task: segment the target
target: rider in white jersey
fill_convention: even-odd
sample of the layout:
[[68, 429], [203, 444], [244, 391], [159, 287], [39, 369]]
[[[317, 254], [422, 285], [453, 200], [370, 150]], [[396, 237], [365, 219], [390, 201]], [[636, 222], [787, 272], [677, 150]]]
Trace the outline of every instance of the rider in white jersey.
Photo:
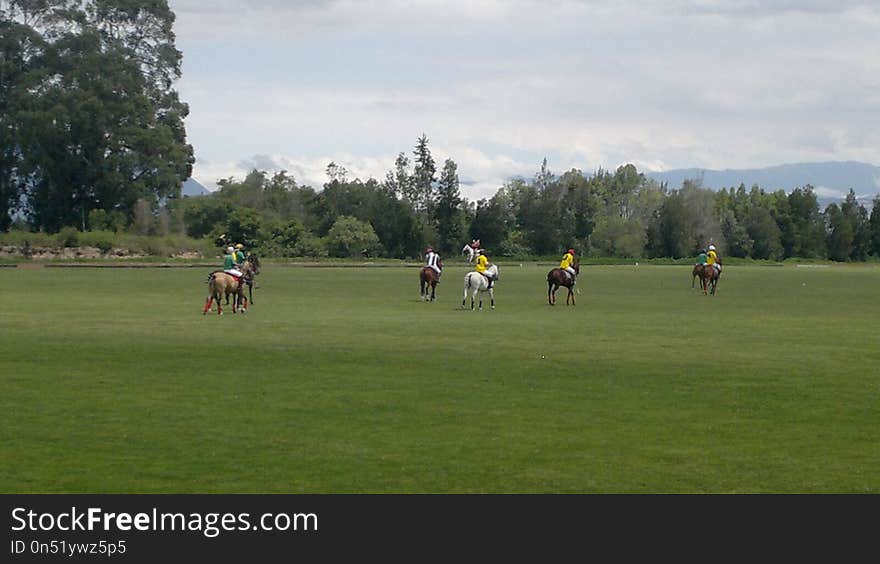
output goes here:
[[442, 265], [439, 254], [434, 251], [432, 247], [429, 246], [426, 250], [426, 265], [434, 270], [438, 274], [438, 278], [442, 273]]

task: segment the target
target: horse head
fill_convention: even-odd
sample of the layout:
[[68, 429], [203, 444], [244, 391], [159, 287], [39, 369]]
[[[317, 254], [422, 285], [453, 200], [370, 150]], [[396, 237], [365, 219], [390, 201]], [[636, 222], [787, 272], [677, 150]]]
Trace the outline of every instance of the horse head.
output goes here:
[[250, 254], [246, 259], [245, 263], [250, 265], [254, 275], [259, 274], [260, 270], [260, 261], [258, 257], [254, 254]]

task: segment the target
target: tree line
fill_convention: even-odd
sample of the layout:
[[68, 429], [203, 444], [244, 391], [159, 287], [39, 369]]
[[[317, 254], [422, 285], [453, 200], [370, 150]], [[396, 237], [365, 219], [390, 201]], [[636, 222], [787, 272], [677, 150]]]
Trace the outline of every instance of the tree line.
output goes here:
[[217, 242], [240, 241], [267, 256], [289, 257], [356, 256], [415, 258], [430, 244], [446, 255], [457, 253], [465, 241], [478, 237], [493, 256], [548, 257], [574, 246], [581, 254], [612, 257], [687, 257], [713, 242], [725, 256], [775, 260], [798, 257], [854, 262], [880, 256], [880, 197], [869, 213], [851, 190], [844, 202], [821, 209], [813, 188], [807, 185], [789, 192], [742, 185], [714, 191], [692, 179], [672, 188], [648, 178], [632, 164], [586, 174], [577, 168], [556, 175], [543, 160], [533, 177], [508, 180], [492, 197], [471, 202], [462, 196], [457, 164], [450, 158], [438, 165], [431, 153], [428, 137], [422, 133], [411, 150], [400, 152], [383, 180], [351, 178], [345, 167], [332, 161], [326, 168], [327, 180], [319, 189], [300, 184], [285, 172], [252, 171], [243, 179], [221, 178], [218, 190], [205, 197], [181, 198], [181, 184], [192, 173], [193, 149], [186, 142], [184, 122], [189, 110], [171, 86], [180, 75], [181, 54], [174, 45], [173, 14], [165, 0], [0, 0], [0, 231], [16, 229], [53, 233], [66, 229], [160, 235], [174, 233]]
[[532, 179], [516, 178], [504, 184], [492, 197], [472, 202], [461, 196], [456, 162], [448, 158], [437, 174], [426, 137], [422, 134], [410, 156], [401, 152], [383, 181], [350, 179], [344, 167], [332, 162], [327, 167], [328, 180], [319, 191], [296, 183], [285, 171], [270, 174], [255, 169], [243, 180], [221, 179], [220, 189], [208, 196], [182, 200], [182, 222], [190, 236], [243, 240], [270, 256], [380, 256], [415, 259], [429, 244], [445, 255], [457, 254], [465, 242], [477, 237], [494, 256], [545, 257], [558, 255], [573, 245], [581, 254], [608, 257], [682, 258], [692, 256], [711, 242], [726, 256], [780, 261], [791, 257], [857, 261], [880, 256], [880, 195], [869, 213], [851, 190], [844, 201], [821, 209], [814, 189], [808, 185], [788, 192], [741, 185], [715, 191], [701, 186], [699, 180], [689, 180], [672, 189], [645, 176], [633, 164], [586, 174], [576, 168], [557, 176], [549, 169], [546, 158]]

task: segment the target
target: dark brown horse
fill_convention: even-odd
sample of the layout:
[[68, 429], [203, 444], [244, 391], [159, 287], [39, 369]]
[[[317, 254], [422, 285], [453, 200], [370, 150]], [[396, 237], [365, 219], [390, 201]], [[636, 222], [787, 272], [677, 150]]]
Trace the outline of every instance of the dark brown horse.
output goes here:
[[250, 274], [245, 277], [244, 281], [248, 288], [248, 295], [249, 301], [252, 305], [254, 303], [253, 296], [253, 290], [255, 285], [255, 281], [254, 277], [260, 273], [260, 260], [255, 254], [251, 253], [246, 257], [245, 263], [249, 265]]
[[[556, 292], [559, 287], [566, 287], [568, 291], [566, 300], [566, 304], [575, 305], [575, 295], [573, 289], [577, 278], [570, 276], [568, 272], [561, 268], [557, 267], [549, 271], [547, 276], [548, 288], [548, 303], [555, 306], [556, 300]], [[579, 261], [575, 261], [571, 266], [575, 271], [576, 275], [579, 274]]]
[[[699, 277], [702, 291], [704, 295], [714, 295], [716, 292], [717, 283], [719, 278], [719, 272], [715, 269], [713, 265], [705, 264], [702, 265], [698, 264], [694, 266], [692, 273], [694, 277]], [[692, 288], [693, 286], [693, 279], [692, 281]]]
[[[425, 301], [435, 301], [435, 297], [436, 287], [439, 282], [440, 275], [431, 267], [426, 266], [421, 268], [420, 273], [420, 297]], [[442, 264], [437, 265], [442, 269]], [[430, 294], [427, 292], [430, 287]]]

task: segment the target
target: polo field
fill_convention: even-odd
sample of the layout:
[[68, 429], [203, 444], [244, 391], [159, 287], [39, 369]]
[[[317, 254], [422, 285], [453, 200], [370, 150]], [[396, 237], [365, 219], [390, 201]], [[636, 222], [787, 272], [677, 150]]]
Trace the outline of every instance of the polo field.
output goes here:
[[206, 270], [197, 268], [0, 268], [0, 459], [0, 488], [5, 493], [759, 493], [880, 492], [880, 301], [880, 269], [875, 265], [821, 267], [726, 266], [713, 296], [692, 287], [692, 266], [580, 266], [576, 305], [547, 305], [547, 264], [500, 263], [501, 278], [494, 286], [496, 309], [462, 309], [462, 282], [469, 269], [461, 260], [445, 268], [433, 302], [420, 299], [419, 266], [315, 267], [264, 264], [247, 314], [204, 315]]

